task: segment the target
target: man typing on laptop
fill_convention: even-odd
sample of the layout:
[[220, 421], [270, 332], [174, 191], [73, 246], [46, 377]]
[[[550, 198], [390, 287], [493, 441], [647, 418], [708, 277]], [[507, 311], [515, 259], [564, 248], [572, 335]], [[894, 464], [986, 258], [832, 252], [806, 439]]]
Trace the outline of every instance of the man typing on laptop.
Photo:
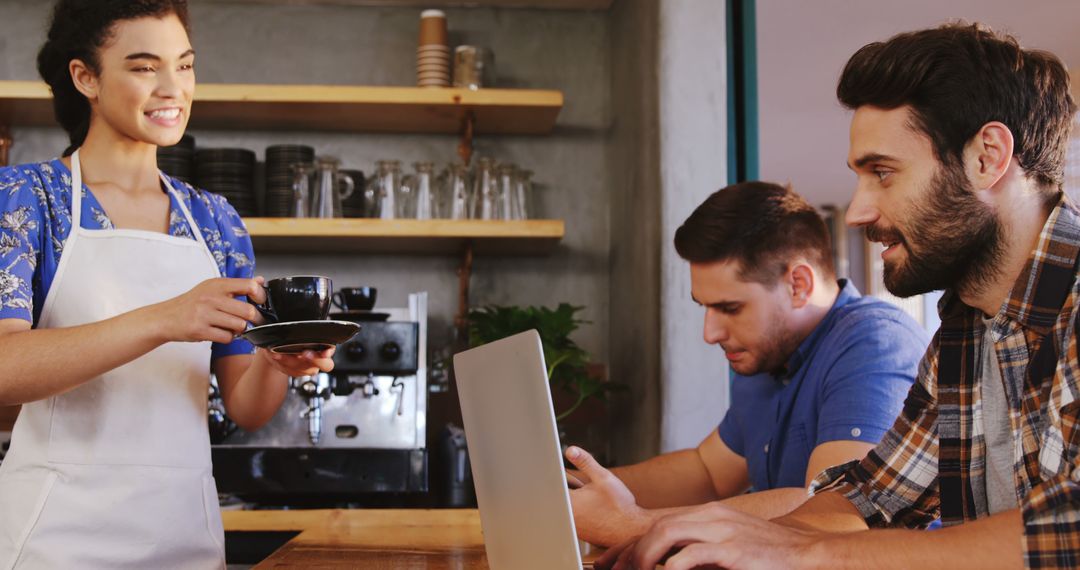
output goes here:
[[817, 211], [791, 189], [760, 181], [732, 185], [713, 194], [691, 214], [675, 234], [676, 251], [690, 263], [693, 300], [705, 308], [704, 340], [723, 349], [732, 370], [732, 405], [720, 424], [696, 448], [667, 453], [638, 464], [605, 470], [586, 451], [571, 447], [566, 456], [579, 470], [568, 474], [574, 489], [570, 494], [578, 537], [608, 547], [644, 533], [656, 518], [686, 507], [723, 499], [729, 507], [767, 518], [786, 514], [806, 501], [806, 484], [825, 468], [863, 457], [891, 426], [916, 375], [917, 365], [929, 342], [929, 335], [901, 310], [880, 300], [864, 297], [847, 280], [836, 280], [828, 231]]

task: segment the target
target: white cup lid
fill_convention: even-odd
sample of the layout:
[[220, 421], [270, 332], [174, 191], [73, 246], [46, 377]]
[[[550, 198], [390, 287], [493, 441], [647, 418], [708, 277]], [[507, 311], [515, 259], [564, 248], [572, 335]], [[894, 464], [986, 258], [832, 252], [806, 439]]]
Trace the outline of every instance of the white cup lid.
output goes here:
[[426, 9], [421, 14], [421, 18], [441, 18], [445, 19], [445, 14], [442, 10], [432, 9]]

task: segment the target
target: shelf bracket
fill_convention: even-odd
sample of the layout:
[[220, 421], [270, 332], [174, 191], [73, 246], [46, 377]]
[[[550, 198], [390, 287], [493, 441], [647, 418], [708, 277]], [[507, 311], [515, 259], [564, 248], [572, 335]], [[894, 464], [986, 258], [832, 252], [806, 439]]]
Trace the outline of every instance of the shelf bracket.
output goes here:
[[469, 295], [469, 289], [472, 270], [474, 252], [472, 240], [467, 240], [464, 245], [461, 261], [458, 271], [459, 283], [458, 312], [455, 319], [455, 323], [458, 333], [458, 339], [467, 343], [468, 325]]
[[468, 110], [465, 114], [462, 126], [462, 130], [461, 139], [458, 146], [458, 154], [465, 166], [469, 166], [473, 150], [473, 137], [475, 125], [475, 114], [472, 110]]
[[13, 141], [10, 129], [7, 125], [0, 125], [0, 167], [9, 166], [9, 154], [10, 150], [13, 145]]

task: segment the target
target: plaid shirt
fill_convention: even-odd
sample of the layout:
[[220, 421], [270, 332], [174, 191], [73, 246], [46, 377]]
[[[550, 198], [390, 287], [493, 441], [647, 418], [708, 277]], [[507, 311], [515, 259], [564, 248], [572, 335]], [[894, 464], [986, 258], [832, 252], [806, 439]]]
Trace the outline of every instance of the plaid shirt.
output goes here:
[[[1006, 393], [1013, 443], [1015, 491], [1024, 521], [1023, 552], [1027, 568], [1075, 568], [1080, 566], [1080, 363], [1077, 338], [1080, 285], [1076, 272], [1080, 253], [1080, 213], [1063, 195], [1045, 223], [1035, 249], [1006, 302], [989, 325]], [[813, 480], [811, 494], [827, 490], [841, 493], [856, 506], [870, 527], [925, 527], [939, 516], [946, 527], [988, 515], [985, 474], [986, 451], [978, 370], [985, 329], [981, 311], [963, 304], [954, 292], [947, 292], [938, 307], [943, 322], [921, 363], [918, 377], [907, 397], [900, 416], [878, 446], [862, 460], [830, 468]]]

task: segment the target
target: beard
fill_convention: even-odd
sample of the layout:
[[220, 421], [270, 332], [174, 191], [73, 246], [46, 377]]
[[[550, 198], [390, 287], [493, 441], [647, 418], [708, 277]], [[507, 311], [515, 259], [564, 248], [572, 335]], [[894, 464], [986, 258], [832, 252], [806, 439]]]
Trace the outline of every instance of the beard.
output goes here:
[[979, 201], [961, 166], [941, 164], [926, 189], [921, 193], [927, 198], [920, 203], [913, 202], [910, 211], [908, 227], [901, 232], [900, 227], [887, 229], [871, 226], [866, 229], [866, 237], [872, 241], [900, 243], [907, 252], [906, 261], [885, 261], [884, 266], [884, 284], [891, 293], [899, 297], [907, 297], [942, 289], [953, 288], [965, 294], [979, 294], [997, 275], [1004, 252], [1004, 234], [1002, 224], [989, 206]]
[[797, 348], [800, 341], [788, 325], [778, 309], [771, 320], [770, 326], [763, 336], [760, 345], [754, 351], [754, 359], [745, 365], [731, 363], [731, 368], [741, 375], [746, 376], [751, 376], [766, 372], [775, 375], [779, 375], [784, 372], [791, 356]]

